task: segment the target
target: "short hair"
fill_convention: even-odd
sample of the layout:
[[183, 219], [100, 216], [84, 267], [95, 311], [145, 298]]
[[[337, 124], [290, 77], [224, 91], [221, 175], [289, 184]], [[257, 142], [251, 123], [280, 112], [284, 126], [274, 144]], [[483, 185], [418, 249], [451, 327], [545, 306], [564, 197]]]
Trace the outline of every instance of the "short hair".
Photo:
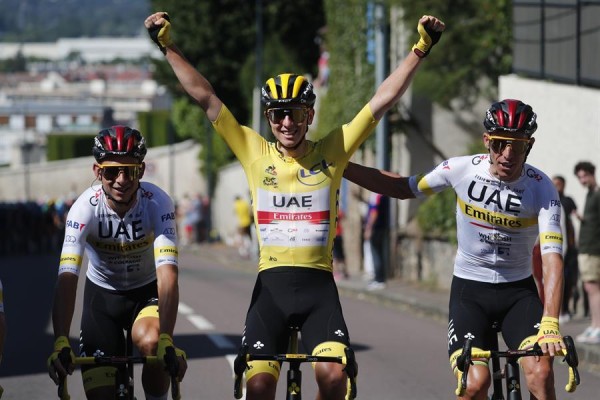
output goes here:
[[588, 161], [581, 161], [576, 164], [574, 169], [574, 173], [576, 176], [579, 171], [583, 171], [587, 172], [592, 175], [595, 175], [595, 169], [596, 169], [595, 165]]
[[557, 175], [553, 176], [553, 180], [554, 179], [561, 181], [564, 185], [566, 182], [565, 178], [561, 175]]

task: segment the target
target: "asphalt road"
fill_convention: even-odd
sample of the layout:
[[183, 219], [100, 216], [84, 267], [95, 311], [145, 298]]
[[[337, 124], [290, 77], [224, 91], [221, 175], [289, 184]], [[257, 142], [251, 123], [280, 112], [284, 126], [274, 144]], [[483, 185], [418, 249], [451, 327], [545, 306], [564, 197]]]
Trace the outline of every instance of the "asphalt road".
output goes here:
[[[217, 257], [209, 247], [200, 251], [182, 251], [180, 258], [180, 307], [174, 342], [186, 351], [189, 359], [188, 372], [181, 386], [183, 398], [203, 400], [233, 399], [231, 363], [240, 342], [244, 318], [257, 272], [233, 257], [225, 258], [227, 265], [223, 266], [223, 257]], [[455, 384], [449, 369], [445, 343], [446, 331], [445, 324], [433, 319], [351, 297], [342, 297], [342, 304], [359, 364], [358, 390], [360, 399], [379, 400], [415, 399], [428, 400], [451, 398]], [[47, 376], [45, 364], [53, 343], [50, 327], [51, 301], [58, 255], [3, 258], [0, 276], [4, 284], [6, 316], [8, 321], [8, 334], [4, 358], [0, 370], [0, 383], [5, 389], [3, 399], [56, 399], [56, 388]], [[600, 386], [598, 377], [582, 370], [582, 384], [575, 394], [567, 396], [562, 390], [567, 369], [557, 365], [557, 390], [559, 398], [586, 400], [596, 398]], [[311, 366], [304, 366], [303, 387], [305, 400], [314, 398], [315, 387]], [[79, 370], [69, 380], [69, 389], [73, 400], [84, 399]], [[77, 309], [71, 332], [71, 339], [77, 339], [80, 309]], [[139, 380], [140, 370], [136, 368], [136, 392], [139, 399], [144, 398]], [[283, 398], [283, 388], [280, 384], [278, 391], [279, 398]]]

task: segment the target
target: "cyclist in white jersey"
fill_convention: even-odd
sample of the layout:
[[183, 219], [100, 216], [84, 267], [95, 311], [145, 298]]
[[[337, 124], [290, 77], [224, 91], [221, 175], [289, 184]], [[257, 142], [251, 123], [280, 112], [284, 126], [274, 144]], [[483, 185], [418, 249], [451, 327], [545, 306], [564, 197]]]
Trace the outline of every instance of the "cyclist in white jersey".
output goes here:
[[[167, 347], [174, 347], [172, 336], [176, 320], [179, 299], [178, 282], [178, 253], [174, 205], [169, 196], [157, 186], [140, 180], [144, 174], [145, 141], [139, 131], [125, 126], [114, 126], [99, 132], [94, 141], [93, 151], [96, 162], [92, 169], [100, 184], [89, 188], [78, 197], [68, 214], [54, 297], [53, 322], [55, 345], [48, 362], [50, 376], [56, 383], [68, 373], [72, 373], [72, 367], [65, 369], [58, 358], [58, 354], [65, 346], [73, 356], [68, 337], [75, 305], [77, 284], [85, 251], [88, 259], [79, 344], [80, 356], [105, 355], [123, 356], [126, 352], [124, 330], [130, 330], [133, 343], [143, 355], [157, 355], [163, 361]], [[104, 399], [114, 397], [114, 366], [84, 366], [81, 371], [87, 399]], [[167, 399], [169, 379], [162, 365], [144, 365], [142, 376], [142, 382], [147, 399]], [[179, 359], [179, 378], [182, 379], [186, 369], [185, 354], [176, 348]]]
[[[531, 137], [537, 128], [536, 116], [531, 107], [518, 100], [508, 99], [492, 104], [485, 115], [483, 141], [490, 153], [448, 159], [426, 174], [403, 177], [393, 173], [350, 163], [344, 177], [370, 190], [392, 197], [403, 199], [428, 196], [451, 187], [457, 195], [456, 217], [458, 244], [451, 290], [448, 335], [448, 348], [452, 366], [456, 373], [455, 358], [460, 353], [466, 336], [474, 337], [473, 345], [481, 349], [491, 349], [495, 339], [496, 331], [492, 324], [497, 323], [509, 348], [530, 348], [538, 341], [544, 353], [552, 356], [564, 346], [558, 324], [563, 282], [562, 236], [560, 223], [561, 207], [559, 196], [552, 182], [543, 172], [525, 162], [535, 140]], [[535, 399], [555, 399], [551, 357], [527, 357], [521, 359], [530, 392]], [[474, 367], [475, 374], [470, 374], [464, 399], [485, 399], [491, 380], [486, 360], [479, 360]], [[532, 275], [532, 251], [537, 239], [540, 243], [543, 263], [544, 303], [540, 300]]]

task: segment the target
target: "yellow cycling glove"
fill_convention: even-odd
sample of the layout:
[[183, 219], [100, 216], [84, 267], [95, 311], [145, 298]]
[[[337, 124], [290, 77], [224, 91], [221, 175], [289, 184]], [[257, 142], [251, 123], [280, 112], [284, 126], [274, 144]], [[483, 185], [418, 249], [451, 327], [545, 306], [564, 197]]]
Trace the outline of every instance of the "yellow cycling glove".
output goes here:
[[418, 26], [418, 31], [420, 38], [418, 42], [412, 46], [412, 50], [418, 57], [422, 58], [426, 57], [429, 53], [431, 49], [439, 40], [442, 34], [441, 30], [440, 32], [436, 31], [427, 27], [419, 21]]
[[47, 365], [49, 374], [53, 381], [58, 384], [59, 381], [55, 366], [55, 362], [59, 357], [59, 355], [64, 348], [68, 348], [69, 352], [71, 366], [67, 367], [66, 369], [69, 374], [72, 372], [75, 356], [71, 348], [69, 340], [66, 336], [60, 336], [55, 340], [53, 353], [50, 356], [47, 361]]
[[159, 361], [165, 363], [166, 348], [171, 347], [175, 350], [175, 355], [178, 357], [182, 357], [183, 359], [187, 359], [186, 353], [182, 350], [177, 348], [174, 346], [172, 337], [168, 334], [164, 333], [160, 334], [157, 348], [157, 357]]
[[173, 43], [170, 36], [170, 27], [171, 29], [170, 19], [167, 13], [163, 13], [163, 18], [166, 20], [162, 26], [158, 26], [153, 24], [148, 30], [149, 34], [151, 38], [157, 45], [162, 52], [166, 55], [166, 48]]
[[560, 342], [562, 340], [562, 336], [559, 330], [559, 321], [557, 318], [545, 316], [541, 319], [540, 328], [536, 340], [540, 345], [545, 343], [547, 344]]

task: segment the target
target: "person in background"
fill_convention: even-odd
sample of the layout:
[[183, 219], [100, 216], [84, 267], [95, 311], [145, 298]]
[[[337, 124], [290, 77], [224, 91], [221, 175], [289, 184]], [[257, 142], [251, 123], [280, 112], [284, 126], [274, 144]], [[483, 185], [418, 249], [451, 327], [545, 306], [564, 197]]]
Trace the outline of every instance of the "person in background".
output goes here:
[[252, 228], [252, 212], [250, 204], [240, 195], [236, 195], [234, 202], [234, 211], [237, 218], [237, 223], [236, 242], [240, 256], [243, 258], [249, 258], [251, 254], [252, 238], [251, 230]]
[[386, 236], [388, 234], [389, 214], [389, 197], [376, 193], [372, 193], [369, 198], [368, 205], [368, 209], [365, 221], [363, 236], [365, 241], [369, 242], [373, 266], [373, 280], [367, 284], [367, 290], [380, 290], [386, 288], [386, 265], [384, 252]]
[[561, 323], [570, 321], [575, 310], [570, 307], [571, 302], [575, 303], [574, 295], [577, 290], [577, 284], [579, 279], [578, 260], [577, 262], [578, 253], [576, 240], [575, 229], [572, 217], [577, 215], [577, 209], [576, 204], [572, 198], [566, 195], [564, 191], [566, 184], [565, 178], [559, 174], [551, 178], [559, 194], [563, 211], [564, 229], [564, 247], [563, 251], [564, 267], [564, 276], [565, 278], [561, 311], [559, 319]]
[[574, 168], [574, 173], [582, 186], [588, 190], [586, 197], [579, 234], [579, 251], [578, 262], [581, 279], [588, 297], [591, 323], [576, 339], [579, 343], [600, 344], [600, 189], [595, 176], [596, 166], [590, 162], [581, 160]]
[[336, 230], [336, 234], [334, 238], [333, 247], [333, 267], [334, 279], [338, 280], [341, 279], [348, 279], [349, 275], [347, 270], [343, 237], [343, 226], [342, 222], [345, 216], [344, 211], [340, 208], [338, 212]]

